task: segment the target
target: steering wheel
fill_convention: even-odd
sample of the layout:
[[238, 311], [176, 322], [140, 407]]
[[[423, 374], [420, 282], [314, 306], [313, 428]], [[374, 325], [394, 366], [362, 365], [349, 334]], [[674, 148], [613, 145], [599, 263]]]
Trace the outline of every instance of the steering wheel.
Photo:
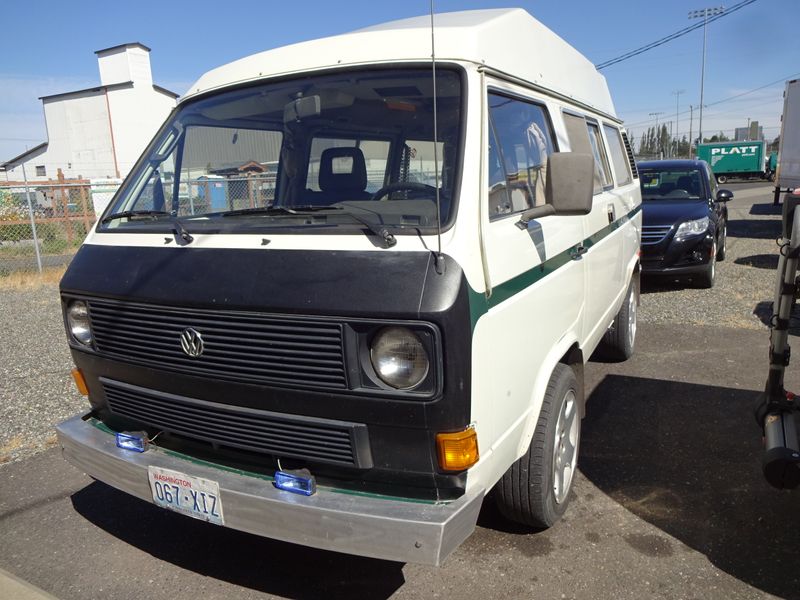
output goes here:
[[406, 190], [420, 192], [427, 192], [435, 196], [436, 188], [427, 184], [416, 182], [406, 181], [408, 182], [397, 182], [391, 183], [377, 190], [372, 196], [371, 200], [377, 200], [394, 192], [402, 190]]

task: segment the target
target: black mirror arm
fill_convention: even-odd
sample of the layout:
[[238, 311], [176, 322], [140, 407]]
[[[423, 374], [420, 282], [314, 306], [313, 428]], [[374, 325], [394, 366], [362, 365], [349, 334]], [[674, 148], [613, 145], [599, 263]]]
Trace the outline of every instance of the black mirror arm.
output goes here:
[[527, 210], [521, 214], [520, 219], [515, 225], [522, 230], [526, 230], [530, 221], [534, 219], [556, 214], [556, 211], [553, 205], [546, 204], [544, 205], [535, 207]]

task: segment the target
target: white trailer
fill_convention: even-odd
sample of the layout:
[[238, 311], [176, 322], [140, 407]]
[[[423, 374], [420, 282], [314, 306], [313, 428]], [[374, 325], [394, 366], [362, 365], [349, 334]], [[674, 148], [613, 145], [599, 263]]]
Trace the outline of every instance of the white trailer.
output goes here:
[[775, 192], [774, 201], [777, 205], [782, 190], [786, 192], [800, 187], [800, 79], [787, 81], [784, 96], [784, 104], [781, 127]]

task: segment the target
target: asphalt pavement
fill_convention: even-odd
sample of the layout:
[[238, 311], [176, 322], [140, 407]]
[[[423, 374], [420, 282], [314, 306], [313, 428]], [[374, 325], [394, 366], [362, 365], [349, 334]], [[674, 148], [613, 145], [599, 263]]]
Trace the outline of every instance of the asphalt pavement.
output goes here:
[[[761, 441], [751, 410], [766, 378], [768, 333], [759, 315], [772, 290], [736, 295], [722, 285], [704, 297], [679, 285], [648, 290], [643, 299], [636, 355], [625, 363], [589, 362], [586, 371], [588, 410], [584, 423], [579, 470], [567, 515], [550, 530], [535, 532], [504, 522], [487, 500], [474, 533], [440, 568], [381, 561], [310, 549], [221, 528], [163, 510], [94, 481], [65, 463], [55, 448], [0, 465], [0, 580], [3, 570], [59, 598], [169, 599], [198, 598], [557, 598], [800, 598], [800, 535], [799, 492], [776, 491], [768, 486], [760, 473]], [[736, 259], [754, 254], [751, 242], [763, 245], [763, 256], [774, 252], [766, 235], [748, 236], [748, 228], [741, 225], [719, 277], [756, 267]], [[742, 219], [766, 220], [752, 207], [772, 201], [768, 186], [743, 186], [736, 205]], [[672, 293], [673, 302], [707, 302], [712, 317], [682, 320], [680, 312], [659, 308]], [[717, 315], [716, 308], [727, 299], [730, 315], [744, 313], [743, 322]], [[789, 369], [786, 387], [800, 390], [800, 369]]]

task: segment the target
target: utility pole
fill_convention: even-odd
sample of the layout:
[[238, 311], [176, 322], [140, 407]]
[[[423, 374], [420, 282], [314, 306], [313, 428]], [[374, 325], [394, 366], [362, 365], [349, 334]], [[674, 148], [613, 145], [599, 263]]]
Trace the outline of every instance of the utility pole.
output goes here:
[[651, 112], [648, 116], [655, 117], [655, 123], [656, 121], [655, 130], [655, 135], [657, 147], [659, 154], [659, 159], [663, 159], [663, 150], [661, 141], [661, 137], [659, 129], [658, 121], [658, 117], [665, 113], [661, 112]]
[[693, 138], [692, 134], [693, 128], [693, 105], [689, 104], [690, 112], [690, 117], [689, 140], [689, 154], [690, 154], [689, 158], [692, 158], [692, 154]]
[[686, 89], [680, 89], [672, 92], [672, 94], [676, 96], [676, 109], [675, 132], [675, 156], [678, 157], [680, 149], [679, 140], [679, 98], [681, 94], [685, 93]]
[[708, 17], [718, 15], [724, 13], [724, 6], [706, 8], [689, 12], [688, 15], [689, 20], [702, 17], [704, 21], [703, 28], [703, 48], [701, 72], [700, 106], [699, 123], [699, 143], [703, 143], [702, 134], [702, 124], [704, 97], [704, 78], [706, 58], [707, 28]]

